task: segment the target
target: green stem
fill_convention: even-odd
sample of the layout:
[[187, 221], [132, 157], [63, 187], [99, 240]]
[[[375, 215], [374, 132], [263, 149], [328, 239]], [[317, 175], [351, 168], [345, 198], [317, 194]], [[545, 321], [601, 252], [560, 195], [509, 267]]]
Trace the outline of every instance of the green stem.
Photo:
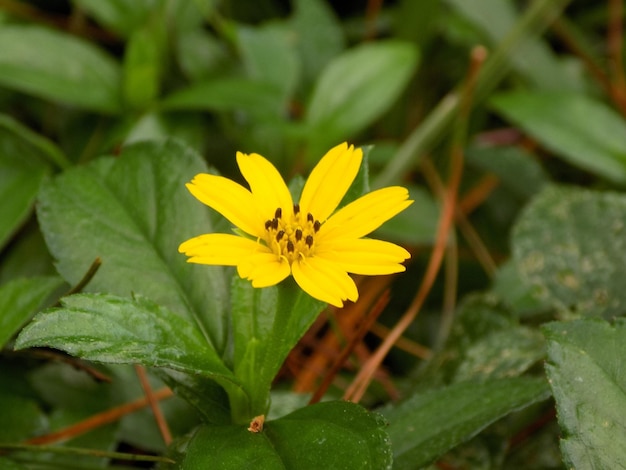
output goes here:
[[[477, 82], [474, 97], [476, 103], [483, 101], [488, 95], [501, 81], [511, 68], [509, 57], [532, 35], [537, 35], [543, 32], [549, 25], [562, 11], [571, 0], [535, 0], [511, 31], [485, 63]], [[390, 185], [399, 180], [404, 173], [414, 165], [418, 163], [420, 157], [431, 149], [450, 132], [455, 116], [459, 110], [459, 91], [455, 90], [443, 98], [422, 123], [411, 133], [398, 150], [394, 157], [374, 181], [373, 188], [381, 187]]]

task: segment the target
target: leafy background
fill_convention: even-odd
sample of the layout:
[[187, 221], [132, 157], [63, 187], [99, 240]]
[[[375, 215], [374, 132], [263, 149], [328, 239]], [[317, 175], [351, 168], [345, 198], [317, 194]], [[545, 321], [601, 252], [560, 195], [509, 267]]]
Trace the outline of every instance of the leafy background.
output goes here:
[[[255, 457], [263, 468], [626, 468], [623, 446], [626, 386], [623, 370], [626, 195], [626, 78], [623, 65], [623, 2], [570, 0], [424, 0], [420, 1], [238, 0], [0, 0], [0, 435], [0, 467], [10, 469], [71, 468], [242, 468]], [[235, 151], [257, 152], [269, 158], [287, 178], [307, 173], [329, 147], [345, 140], [371, 149], [352, 193], [397, 183], [409, 187], [414, 204], [375, 234], [410, 248], [413, 256], [402, 275], [359, 279], [360, 300], [339, 311], [324, 308], [287, 284], [257, 292], [226, 268], [188, 265], [176, 249], [179, 243], [202, 232], [229, 230], [224, 220], [192, 199], [183, 186], [197, 172], [215, 171], [240, 181], [234, 159]], [[271, 404], [264, 433], [252, 434], [237, 419]]]

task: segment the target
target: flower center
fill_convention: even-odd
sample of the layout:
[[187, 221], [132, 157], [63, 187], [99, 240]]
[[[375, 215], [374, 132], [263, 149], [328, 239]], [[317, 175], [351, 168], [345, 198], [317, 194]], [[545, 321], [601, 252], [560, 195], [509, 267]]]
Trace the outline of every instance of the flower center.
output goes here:
[[286, 259], [291, 265], [296, 259], [305, 258], [312, 255], [315, 247], [315, 235], [320, 228], [321, 224], [310, 212], [305, 215], [301, 212], [298, 204], [293, 206], [293, 214], [291, 218], [283, 217], [283, 212], [281, 207], [277, 208], [274, 215], [274, 218], [265, 222], [266, 235], [265, 240], [269, 247], [281, 258]]

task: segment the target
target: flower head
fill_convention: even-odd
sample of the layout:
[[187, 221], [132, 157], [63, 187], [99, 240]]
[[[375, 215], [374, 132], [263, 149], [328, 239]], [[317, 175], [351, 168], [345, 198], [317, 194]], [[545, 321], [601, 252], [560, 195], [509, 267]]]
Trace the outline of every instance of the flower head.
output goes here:
[[388, 242], [363, 237], [409, 206], [408, 191], [401, 187], [388, 187], [371, 192], [337, 210], [339, 204], [357, 175], [363, 157], [361, 149], [343, 143], [330, 150], [314, 168], [304, 186], [299, 202], [295, 205], [287, 186], [276, 168], [261, 155], [237, 153], [237, 163], [250, 188], [246, 188], [224, 177], [207, 174], [197, 174], [186, 186], [197, 199], [219, 212], [239, 229], [242, 235], [214, 233], [201, 235], [180, 244], [179, 251], [189, 256], [188, 262], [212, 265], [235, 265], [240, 276], [251, 281], [254, 287], [267, 287], [279, 283], [291, 274], [302, 289], [313, 297], [339, 307], [343, 306], [343, 300], [357, 301], [358, 295], [356, 285], [348, 273], [370, 275], [389, 274], [404, 271], [403, 261], [411, 256], [404, 248]]

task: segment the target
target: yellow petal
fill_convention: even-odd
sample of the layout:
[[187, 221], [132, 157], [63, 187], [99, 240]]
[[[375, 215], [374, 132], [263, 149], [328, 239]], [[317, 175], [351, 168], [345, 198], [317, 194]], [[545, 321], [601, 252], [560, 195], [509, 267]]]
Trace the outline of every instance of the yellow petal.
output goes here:
[[358, 291], [354, 282], [350, 276], [336, 264], [324, 259], [314, 257], [310, 257], [305, 260], [294, 262], [291, 267], [293, 276], [300, 287], [306, 292], [313, 297], [338, 307], [343, 307], [343, 300], [349, 300], [356, 301], [358, 297]]
[[222, 265], [235, 266], [239, 264], [244, 260], [249, 259], [251, 255], [260, 250], [268, 250], [266, 246], [251, 240], [235, 235], [214, 233], [201, 235], [183, 242], [179, 247], [179, 252], [183, 253], [190, 257], [187, 262], [214, 265]]
[[408, 200], [409, 194], [406, 188], [395, 186], [380, 189], [367, 194], [340, 209], [327, 221], [322, 226], [317, 236], [318, 240], [338, 238], [347, 238], [358, 239], [370, 233], [391, 218], [409, 206], [414, 201]]
[[377, 275], [390, 274], [404, 271], [405, 267], [400, 263], [409, 258], [410, 254], [407, 250], [395, 244], [379, 240], [371, 239], [344, 239], [334, 241], [327, 245], [317, 245], [315, 257], [331, 260], [339, 265], [349, 273], [368, 275]]
[[277, 208], [281, 207], [284, 215], [291, 214], [293, 203], [289, 190], [282, 177], [273, 164], [263, 157], [257, 154], [244, 154], [237, 151], [237, 160], [240, 170], [250, 187], [258, 206], [266, 220], [272, 218]]
[[304, 186], [300, 200], [300, 205], [303, 212], [310, 212], [315, 218], [321, 222], [325, 221], [337, 207], [355, 178], [361, 165], [363, 156], [361, 148], [348, 147], [346, 142], [333, 148], [323, 157], [312, 171]]
[[269, 252], [259, 252], [252, 255], [238, 266], [238, 273], [241, 277], [252, 281], [253, 287], [258, 288], [271, 286], [277, 284], [286, 278], [291, 273], [289, 263], [285, 260], [279, 259], [276, 254]]
[[249, 190], [227, 178], [209, 174], [198, 174], [186, 186], [191, 193], [199, 200], [221, 214], [232, 223], [247, 233], [260, 238], [263, 234], [265, 218], [263, 219], [257, 208], [253, 195]]

